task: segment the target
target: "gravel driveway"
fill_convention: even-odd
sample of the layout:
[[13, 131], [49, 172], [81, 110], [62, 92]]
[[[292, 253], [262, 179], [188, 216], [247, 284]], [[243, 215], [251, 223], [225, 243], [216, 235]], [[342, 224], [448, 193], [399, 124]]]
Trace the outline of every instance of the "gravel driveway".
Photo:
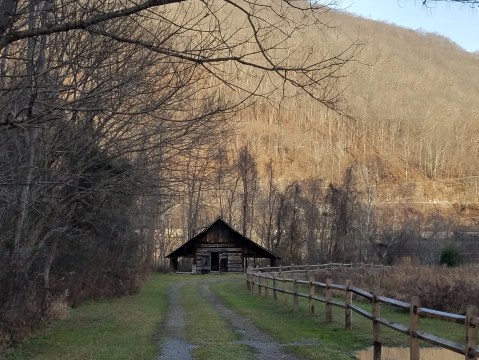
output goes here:
[[160, 337], [161, 351], [159, 359], [162, 360], [185, 360], [192, 359], [191, 352], [194, 346], [185, 339], [185, 333], [184, 329], [185, 325], [185, 318], [183, 308], [181, 304], [180, 290], [185, 282], [176, 282], [168, 287], [168, 308], [166, 317], [160, 325]]
[[[200, 282], [200, 288], [198, 302], [203, 301], [208, 303], [213, 306], [221, 317], [225, 319], [231, 328], [238, 336], [238, 340], [234, 340], [234, 343], [246, 345], [251, 348], [256, 355], [256, 359], [265, 360], [296, 360], [296, 357], [288, 353], [283, 349], [282, 345], [275, 341], [267, 334], [260, 330], [248, 319], [241, 316], [226, 306], [210, 291], [209, 284], [213, 281], [221, 281], [219, 277], [207, 276], [203, 276], [203, 278], [194, 280]], [[187, 360], [192, 359], [192, 351], [196, 346], [187, 341], [185, 333], [185, 316], [181, 301], [180, 291], [182, 286], [189, 281], [187, 279], [173, 283], [168, 290], [168, 299], [169, 303], [167, 315], [163, 322], [160, 325], [160, 344], [161, 352], [158, 360]]]

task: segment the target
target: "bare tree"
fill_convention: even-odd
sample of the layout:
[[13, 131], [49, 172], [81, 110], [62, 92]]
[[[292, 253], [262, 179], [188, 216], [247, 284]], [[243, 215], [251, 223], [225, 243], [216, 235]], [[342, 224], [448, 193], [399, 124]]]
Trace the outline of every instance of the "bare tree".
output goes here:
[[254, 223], [256, 226], [256, 231], [264, 246], [269, 249], [273, 249], [275, 217], [279, 193], [279, 192], [275, 183], [276, 182], [273, 162], [271, 159], [265, 166], [265, 170], [267, 178], [265, 186], [261, 187], [259, 193], [258, 209], [256, 210], [262, 215], [254, 218]]
[[214, 187], [215, 191], [215, 195], [218, 208], [218, 212], [221, 217], [225, 217], [227, 213], [227, 194], [228, 190], [231, 186], [231, 178], [232, 168], [229, 162], [228, 151], [225, 145], [220, 145], [216, 151], [212, 158], [215, 162], [216, 166], [214, 173], [214, 177], [215, 183]]
[[[114, 295], [135, 291], [143, 263], [156, 257], [156, 224], [166, 224], [165, 214], [174, 204], [184, 189], [186, 164], [194, 165], [196, 180], [191, 187], [191, 224], [196, 223], [201, 194], [209, 167], [200, 156], [226, 138], [223, 125], [230, 116], [260, 98], [272, 101], [302, 92], [329, 108], [340, 111], [341, 90], [336, 83], [346, 74], [344, 68], [359, 52], [362, 45], [355, 41], [337, 53], [326, 51], [304, 52], [298, 39], [304, 31], [311, 29], [319, 35], [329, 27], [322, 17], [329, 9], [320, 3], [247, 1], [187, 2], [175, 0], [123, 1], [74, 0], [2, 0], [0, 4], [0, 244], [0, 331], [13, 334], [25, 310], [44, 312], [50, 299], [68, 289], [71, 303], [99, 295]], [[235, 184], [243, 186], [243, 232], [250, 232], [257, 178], [255, 161], [245, 153], [242, 175]], [[236, 189], [230, 199], [236, 202]]]
[[[75, 303], [83, 298], [135, 291], [142, 261], [153, 258], [155, 230], [152, 226], [161, 215], [164, 205], [158, 207], [158, 198], [167, 205], [177, 182], [178, 174], [168, 168], [193, 147], [202, 148], [218, 135], [223, 121], [222, 113], [227, 107], [219, 96], [211, 97], [198, 95], [205, 75], [189, 63], [172, 62], [169, 57], [100, 35], [91, 33], [56, 32], [50, 35], [33, 36], [10, 43], [2, 52], [0, 123], [0, 203], [2, 207], [0, 241], [2, 252], [0, 268], [0, 316], [3, 330], [15, 337], [16, 329], [28, 311], [47, 311], [51, 297], [62, 293], [68, 287], [71, 302]], [[42, 27], [53, 14], [51, 1], [29, 1], [24, 9], [28, 14], [25, 31]], [[128, 31], [133, 35], [144, 28], [132, 21], [109, 25], [109, 30]]]
[[345, 172], [342, 184], [338, 186], [330, 184], [327, 198], [329, 203], [332, 221], [331, 222], [331, 239], [329, 251], [330, 257], [334, 259], [350, 261], [357, 249], [355, 242], [354, 224], [357, 219], [356, 213], [358, 209], [358, 193], [356, 187], [356, 183], [351, 166]]
[[[18, 53], [18, 47], [27, 39], [34, 39], [41, 36], [49, 38], [68, 33], [80, 41], [86, 41], [93, 35], [162, 55], [170, 60], [172, 64], [184, 61], [189, 62], [198, 71], [209, 73], [215, 81], [210, 82], [209, 87], [221, 84], [242, 94], [236, 102], [241, 105], [252, 96], [268, 96], [277, 88], [283, 88], [283, 95], [294, 95], [297, 88], [328, 107], [336, 109], [341, 93], [334, 82], [345, 75], [341, 70], [347, 63], [354, 59], [362, 45], [356, 42], [335, 54], [327, 53], [304, 53], [300, 46], [291, 40], [292, 36], [306, 30], [324, 30], [328, 26], [320, 17], [329, 10], [324, 4], [303, 2], [232, 2], [228, 0], [208, 4], [202, 2], [184, 3], [179, 0], [160, 0], [140, 2], [113, 1], [106, 3], [92, 0], [76, 1], [42, 1], [46, 8], [43, 23], [31, 23], [32, 10], [27, 0], [20, 1], [3, 1], [0, 6], [0, 50], [3, 59], [8, 59]], [[2, 121], [3, 126], [24, 123], [25, 118], [14, 112]], [[136, 32], [128, 31], [136, 23]], [[250, 72], [247, 68], [254, 68], [260, 72]], [[30, 23], [28, 30], [23, 26]]]
[[305, 256], [307, 263], [312, 263], [320, 261], [326, 261], [323, 249], [325, 240], [324, 232], [327, 224], [325, 220], [324, 212], [325, 208], [324, 195], [322, 192], [322, 183], [321, 179], [310, 179], [303, 184], [304, 193], [303, 198], [304, 228], [303, 232], [305, 237]]
[[240, 149], [237, 160], [236, 166], [242, 186], [241, 205], [242, 210], [241, 213], [242, 233], [246, 236], [250, 236], [254, 217], [254, 202], [258, 186], [258, 175], [256, 162], [246, 146], [245, 146]]

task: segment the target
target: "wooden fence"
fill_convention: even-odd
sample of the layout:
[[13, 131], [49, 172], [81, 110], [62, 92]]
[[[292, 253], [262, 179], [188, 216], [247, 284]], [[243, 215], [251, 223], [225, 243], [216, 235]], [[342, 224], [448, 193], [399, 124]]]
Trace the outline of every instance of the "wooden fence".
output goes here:
[[[267, 295], [271, 292], [273, 299], [277, 301], [277, 293], [283, 293], [287, 302], [287, 295], [291, 295], [293, 311], [299, 311], [299, 298], [308, 299], [308, 308], [310, 313], [315, 313], [315, 302], [325, 303], [326, 321], [331, 322], [333, 318], [333, 307], [338, 307], [344, 309], [344, 321], [345, 329], [352, 330], [352, 311], [372, 321], [373, 333], [374, 359], [381, 360], [381, 325], [385, 326], [410, 337], [410, 360], [419, 360], [419, 341], [421, 340], [442, 348], [464, 355], [466, 360], [477, 359], [479, 351], [477, 340], [478, 311], [476, 306], [468, 306], [465, 315], [455, 314], [420, 307], [419, 297], [412, 297], [409, 303], [386, 297], [380, 296], [353, 286], [349, 279], [345, 285], [333, 284], [331, 279], [326, 279], [324, 283], [316, 281], [310, 276], [315, 269], [327, 269], [361, 267], [385, 269], [390, 268], [381, 265], [365, 264], [349, 264], [329, 263], [329, 264], [258, 268], [248, 269], [246, 273], [246, 281], [248, 289], [262, 294]], [[457, 343], [420, 330], [420, 317], [432, 318], [464, 325], [465, 329], [465, 344]], [[391, 321], [381, 316], [380, 311], [381, 303], [401, 309], [409, 310], [410, 317], [409, 326]], [[371, 312], [370, 312], [352, 303], [353, 294], [360, 298], [368, 300], [371, 304]], [[302, 293], [297, 289], [301, 285], [309, 289], [308, 293]], [[318, 289], [323, 290], [323, 296], [316, 295]], [[333, 296], [333, 292], [337, 293], [344, 293], [343, 296]], [[299, 280], [300, 274], [309, 280]]]

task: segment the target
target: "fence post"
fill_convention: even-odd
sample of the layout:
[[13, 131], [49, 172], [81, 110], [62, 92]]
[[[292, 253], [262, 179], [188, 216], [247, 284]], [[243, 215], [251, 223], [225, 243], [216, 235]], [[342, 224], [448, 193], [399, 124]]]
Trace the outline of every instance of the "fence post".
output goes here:
[[332, 283], [332, 279], [328, 278], [327, 280], [326, 278], [325, 296], [326, 304], [326, 321], [328, 322], [332, 322], [332, 307], [331, 303], [332, 297], [332, 292], [330, 286]]
[[372, 302], [373, 326], [373, 341], [374, 351], [373, 360], [381, 360], [381, 353], [382, 347], [380, 329], [380, 324], [377, 320], [380, 316], [380, 304], [375, 294], [373, 294]]
[[295, 276], [295, 268], [294, 264], [291, 264], [292, 276], [293, 279], [297, 278]]
[[352, 291], [351, 293], [350, 288], [352, 285], [352, 280], [347, 280], [346, 283], [346, 287], [344, 303], [345, 307], [345, 329], [347, 330], [351, 330], [352, 328], [352, 310], [350, 306], [352, 302]]
[[298, 312], [299, 308], [299, 304], [298, 289], [298, 284], [296, 279], [293, 279], [293, 312]]
[[273, 289], [272, 290], [273, 298], [276, 302], [277, 298], [276, 285], [276, 277], [274, 271], [273, 274], [273, 278], [272, 285]]
[[268, 287], [269, 283], [269, 275], [270, 267], [268, 264], [268, 268], [267, 270], [265, 282], [264, 294], [267, 298], [269, 291]]
[[477, 344], [477, 322], [476, 318], [478, 314], [478, 310], [476, 306], [467, 306], [466, 311], [466, 323], [465, 321], [466, 329], [466, 337], [467, 345], [465, 356], [465, 360], [476, 360], [477, 358], [476, 350]]
[[251, 278], [251, 291], [254, 292], [255, 282], [255, 275], [254, 270], [252, 267]]
[[249, 277], [250, 285], [249, 283], [250, 291], [253, 292], [254, 290], [254, 271], [252, 267], [251, 270], [251, 274], [250, 272]]
[[283, 266], [279, 265], [279, 274], [278, 272], [279, 277], [282, 277], [282, 267]]
[[261, 289], [261, 275], [262, 274], [258, 273], [258, 285], [257, 283], [258, 289], [258, 295], [261, 295], [262, 290]]
[[419, 340], [416, 335], [416, 331], [419, 330], [420, 320], [419, 314], [420, 302], [419, 298], [416, 296], [411, 297], [410, 310], [410, 360], [419, 360]]
[[282, 278], [283, 284], [283, 297], [286, 307], [288, 303], [288, 294], [286, 294], [286, 285], [287, 287], [285, 279], [286, 278]]
[[315, 292], [314, 279], [313, 277], [310, 278], [309, 287], [309, 312], [312, 314], [314, 314], [315, 309], [314, 305], [314, 301], [313, 297], [315, 296]]
[[309, 279], [310, 278], [309, 275], [309, 266], [307, 263], [305, 270], [305, 279]]

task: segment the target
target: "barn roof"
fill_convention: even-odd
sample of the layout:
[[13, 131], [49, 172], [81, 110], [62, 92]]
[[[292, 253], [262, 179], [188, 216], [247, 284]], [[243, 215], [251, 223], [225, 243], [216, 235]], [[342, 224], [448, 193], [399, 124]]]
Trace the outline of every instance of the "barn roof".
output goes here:
[[172, 258], [194, 254], [196, 249], [196, 245], [205, 233], [210, 232], [214, 226], [225, 226], [231, 233], [231, 241], [244, 248], [246, 251], [245, 256], [260, 258], [281, 259], [279, 256], [259, 245], [233, 228], [219, 216], [215, 221], [210, 224], [207, 228], [190, 239], [178, 248], [166, 256], [166, 258]]

